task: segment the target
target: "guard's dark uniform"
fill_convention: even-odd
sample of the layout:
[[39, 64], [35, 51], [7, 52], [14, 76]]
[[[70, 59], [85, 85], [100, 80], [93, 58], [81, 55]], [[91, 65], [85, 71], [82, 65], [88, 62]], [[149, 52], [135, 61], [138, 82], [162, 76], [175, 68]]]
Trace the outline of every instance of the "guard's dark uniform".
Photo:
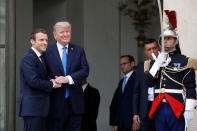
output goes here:
[[172, 131], [176, 130], [177, 131], [183, 131], [184, 129], [184, 119], [182, 114], [183, 114], [185, 106], [185, 97], [188, 99], [196, 99], [196, 92], [195, 87], [196, 89], [195, 74], [194, 69], [190, 68], [188, 65], [188, 58], [183, 55], [180, 54], [176, 51], [169, 53], [169, 57], [171, 58], [171, 62], [169, 63], [167, 67], [162, 67], [158, 73], [157, 78], [154, 78], [151, 74], [147, 74], [146, 80], [148, 87], [152, 86], [156, 84], [155, 93], [155, 98], [153, 102], [151, 110], [149, 114], [149, 116], [152, 120], [155, 116], [155, 122], [156, 130], [163, 131], [171, 130]]

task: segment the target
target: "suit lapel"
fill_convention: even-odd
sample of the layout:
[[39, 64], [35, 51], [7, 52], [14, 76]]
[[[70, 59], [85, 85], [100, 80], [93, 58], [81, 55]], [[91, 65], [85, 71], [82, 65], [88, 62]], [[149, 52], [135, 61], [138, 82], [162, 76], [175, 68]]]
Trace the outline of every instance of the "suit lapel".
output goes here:
[[45, 73], [46, 73], [46, 69], [45, 66], [40, 60], [34, 51], [30, 48], [29, 51], [33, 56], [34, 58], [35, 56], [35, 58], [39, 64], [41, 68], [42, 68]]
[[54, 60], [57, 60], [57, 63], [59, 67], [61, 73], [64, 74], [64, 71], [62, 63], [59, 52], [57, 46], [57, 44], [54, 44], [53, 51], [54, 56], [55, 56]]
[[68, 50], [67, 63], [67, 74], [70, 74], [70, 70], [72, 57], [74, 52], [74, 48], [71, 43], [70, 45], [69, 43]]
[[135, 72], [133, 72], [129, 78], [125, 86], [125, 88], [124, 93], [128, 91], [126, 90], [128, 90], [130, 81], [134, 81], [132, 80], [135, 76]]

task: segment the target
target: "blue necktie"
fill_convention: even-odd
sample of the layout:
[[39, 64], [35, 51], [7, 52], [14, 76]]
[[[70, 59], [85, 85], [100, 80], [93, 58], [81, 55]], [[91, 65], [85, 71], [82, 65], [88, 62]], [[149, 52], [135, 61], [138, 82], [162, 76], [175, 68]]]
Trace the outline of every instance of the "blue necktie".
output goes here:
[[[67, 52], [66, 51], [67, 47], [63, 47], [62, 60], [63, 67], [65, 75], [66, 77], [67, 73], [67, 69], [66, 71], [67, 67]], [[65, 98], [68, 98], [69, 96], [69, 89], [67, 88], [66, 87]]]
[[127, 81], [126, 82], [127, 77], [125, 75], [123, 80], [122, 87], [122, 93], [124, 93], [125, 88]]

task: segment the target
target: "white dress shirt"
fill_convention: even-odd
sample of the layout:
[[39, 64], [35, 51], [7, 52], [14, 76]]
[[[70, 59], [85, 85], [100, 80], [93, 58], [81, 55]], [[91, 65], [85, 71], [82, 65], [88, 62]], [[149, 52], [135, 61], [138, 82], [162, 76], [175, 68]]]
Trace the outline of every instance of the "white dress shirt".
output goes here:
[[38, 51], [36, 51], [38, 50], [33, 47], [30, 48], [36, 53], [36, 54], [40, 61], [42, 62], [41, 58], [40, 57], [42, 54]]
[[131, 71], [130, 72], [126, 74], [126, 84], [128, 80], [129, 79], [133, 72], [133, 70]]
[[86, 83], [82, 85], [83, 93], [88, 85], [88, 83]]
[[[57, 40], [57, 44], [56, 42], [58, 50], [61, 60], [62, 60], [63, 47], [65, 46], [61, 45]], [[74, 82], [71, 76], [69, 75], [65, 76], [67, 77], [69, 81], [68, 84], [71, 84], [69, 85], [74, 84]], [[69, 45], [68, 44], [66, 46], [67, 48], [66, 51], [68, 55], [68, 47]]]

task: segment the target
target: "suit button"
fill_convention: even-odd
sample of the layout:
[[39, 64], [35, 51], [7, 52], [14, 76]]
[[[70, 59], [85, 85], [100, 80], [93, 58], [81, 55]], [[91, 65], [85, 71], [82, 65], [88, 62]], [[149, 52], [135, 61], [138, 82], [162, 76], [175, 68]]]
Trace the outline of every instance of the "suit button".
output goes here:
[[165, 85], [167, 84], [163, 84], [163, 87], [167, 86]]

